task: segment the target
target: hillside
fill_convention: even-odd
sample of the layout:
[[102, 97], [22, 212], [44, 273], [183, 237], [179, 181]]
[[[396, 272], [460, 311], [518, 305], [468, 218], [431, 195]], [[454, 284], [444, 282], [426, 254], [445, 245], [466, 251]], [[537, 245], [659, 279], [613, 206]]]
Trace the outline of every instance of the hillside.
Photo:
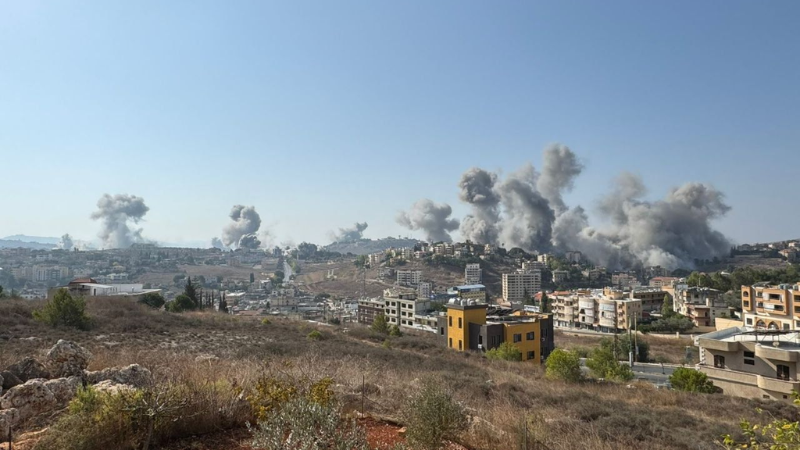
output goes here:
[[[447, 350], [434, 335], [408, 335], [390, 340], [388, 345], [380, 345], [383, 339], [356, 325], [346, 328], [327, 326], [317, 328], [322, 338], [314, 341], [307, 338], [315, 326], [299, 321], [275, 320], [270, 324], [212, 313], [169, 314], [122, 300], [91, 298], [87, 306], [95, 324], [90, 331], [49, 328], [31, 319], [32, 302], [0, 302], [0, 369], [26, 357], [45, 358], [45, 352], [60, 339], [71, 339], [91, 352], [88, 371], [137, 364], [151, 371], [156, 386], [174, 386], [181, 395], [183, 407], [173, 420], [156, 430], [154, 441], [165, 448], [192, 448], [214, 450], [249, 448], [250, 434], [243, 429], [245, 421], [253, 422], [253, 415], [241, 398], [252, 394], [257, 380], [317, 380], [330, 376], [334, 396], [345, 412], [373, 417], [372, 425], [358, 422], [369, 429], [394, 427], [410, 393], [416, 392], [422, 379], [447, 387], [470, 416], [469, 427], [454, 440], [470, 449], [518, 448], [526, 429], [527, 440], [540, 444], [535, 448], [555, 450], [645, 448], [655, 450], [711, 450], [722, 433], [737, 433], [740, 418], [760, 423], [770, 418], [756, 413], [757, 406], [770, 415], [798, 420], [797, 410], [786, 404], [659, 390], [645, 384], [584, 383], [570, 384], [545, 379], [539, 365], [500, 362]], [[36, 433], [54, 423], [61, 411], [16, 426], [17, 450], [33, 449], [38, 439], [53, 440], [52, 432]], [[91, 424], [79, 423], [67, 432], [73, 435]], [[114, 429], [107, 429], [103, 438], [110, 439]]]
[[344, 254], [364, 255], [378, 252], [382, 252], [391, 248], [400, 248], [413, 247], [420, 242], [420, 240], [388, 237], [381, 239], [362, 239], [354, 241], [342, 242], [336, 242], [323, 247], [324, 250]]

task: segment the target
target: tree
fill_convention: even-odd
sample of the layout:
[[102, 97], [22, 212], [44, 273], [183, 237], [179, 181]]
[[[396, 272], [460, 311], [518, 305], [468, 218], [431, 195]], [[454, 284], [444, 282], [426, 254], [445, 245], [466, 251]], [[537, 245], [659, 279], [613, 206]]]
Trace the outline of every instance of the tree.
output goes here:
[[0, 285], [0, 299], [5, 298], [4, 290], [3, 286]]
[[273, 275], [271, 278], [273, 286], [278, 287], [282, 285], [285, 275], [286, 274], [282, 271], [278, 270], [273, 273]]
[[250, 282], [252, 285], [255, 281], [255, 278], [254, 273], [251, 272], [250, 275]]
[[517, 347], [512, 344], [508, 342], [503, 342], [497, 347], [487, 351], [485, 355], [488, 359], [494, 359], [510, 361], [522, 361], [522, 353]]
[[178, 313], [182, 312], [196, 309], [196, 304], [185, 294], [181, 294], [176, 297], [173, 301], [167, 304], [167, 311]]
[[398, 325], [392, 325], [389, 330], [389, 335], [395, 337], [401, 337], [402, 333]]
[[611, 350], [612, 354], [616, 354], [618, 359], [627, 359], [630, 352], [636, 345], [638, 348], [638, 353], [636, 356], [636, 360], [642, 362], [647, 362], [649, 359], [649, 344], [641, 338], [636, 342], [628, 335], [622, 335], [615, 341], [614, 339], [606, 338], [601, 339], [600, 346]]
[[165, 303], [163, 296], [159, 293], [155, 292], [151, 292], [143, 295], [140, 297], [139, 302], [144, 304], [153, 308], [161, 308]]
[[187, 281], [185, 286], [183, 295], [189, 298], [189, 299], [194, 306], [188, 309], [196, 309], [201, 306], [197, 288], [192, 282], [191, 277], [187, 277]]
[[690, 368], [681, 367], [675, 369], [673, 373], [669, 378], [669, 382], [673, 388], [680, 391], [706, 393], [715, 393], [717, 390], [712, 381], [708, 379], [706, 374]]
[[577, 382], [582, 380], [583, 376], [581, 368], [580, 359], [577, 353], [561, 349], [555, 349], [548, 357], [545, 362], [546, 370], [546, 376], [551, 379], [557, 379], [572, 382]]
[[616, 359], [612, 346], [601, 346], [593, 351], [590, 357], [586, 362], [586, 366], [591, 370], [593, 375], [598, 378], [609, 379], [619, 381], [628, 381], [634, 378], [632, 370], [628, 365], [622, 364]]
[[367, 266], [367, 262], [368, 260], [366, 255], [361, 255], [357, 256], [354, 262], [355, 265], [360, 268], [363, 268]]
[[435, 382], [428, 379], [416, 393], [410, 397], [402, 409], [401, 414], [407, 427], [406, 437], [411, 448], [425, 450], [438, 450], [441, 446], [444, 439], [453, 439], [466, 429], [468, 422], [466, 414], [462, 406], [453, 399], [451, 394]]
[[54, 327], [62, 326], [74, 327], [83, 330], [89, 329], [90, 320], [85, 311], [85, 299], [82, 297], [74, 297], [69, 293], [67, 289], [63, 288], [57, 291], [52, 299], [48, 301], [42, 308], [34, 311], [33, 315], [36, 320], [45, 323]]
[[672, 298], [669, 294], [665, 294], [662, 305], [661, 309], [661, 313], [663, 317], [670, 317], [674, 315], [673, 303]]
[[545, 313], [549, 313], [550, 311], [549, 299], [546, 293], [547, 292], [542, 291], [542, 294], [540, 304], [540, 312]]
[[228, 307], [224, 292], [222, 293], [220, 297], [219, 306], [219, 311], [224, 313], [228, 313]]
[[371, 327], [372, 330], [378, 333], [384, 334], [388, 334], [390, 330], [389, 329], [387, 318], [384, 314], [380, 314], [376, 316]]

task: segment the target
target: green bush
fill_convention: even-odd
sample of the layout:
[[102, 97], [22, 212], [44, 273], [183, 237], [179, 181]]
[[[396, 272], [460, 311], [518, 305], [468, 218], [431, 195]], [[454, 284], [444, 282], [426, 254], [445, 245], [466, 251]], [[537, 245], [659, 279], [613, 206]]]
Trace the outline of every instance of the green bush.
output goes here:
[[690, 368], [681, 367], [675, 369], [671, 376], [669, 377], [669, 381], [673, 389], [689, 392], [710, 393], [716, 392], [717, 390], [712, 381], [708, 379], [706, 374]]
[[634, 378], [633, 372], [629, 366], [625, 364], [621, 364], [615, 357], [612, 346], [602, 346], [593, 351], [591, 357], [586, 360], [586, 365], [592, 372], [595, 377], [600, 378], [617, 381], [628, 381]]
[[384, 334], [388, 334], [390, 330], [386, 316], [384, 314], [380, 314], [376, 316], [371, 326], [372, 330], [378, 333]]
[[307, 336], [309, 339], [317, 341], [318, 341], [324, 338], [321, 332], [317, 330], [312, 330]]
[[389, 330], [389, 335], [393, 337], [401, 337], [402, 333], [398, 325], [392, 325]]
[[508, 342], [503, 342], [497, 347], [486, 352], [485, 355], [488, 359], [504, 360], [509, 361], [522, 361], [522, 353], [517, 347], [512, 344]]
[[89, 329], [90, 320], [85, 311], [86, 304], [83, 297], [72, 297], [66, 289], [62, 288], [40, 309], [33, 312], [34, 319], [54, 327], [59, 326], [63, 326], [74, 327], [83, 330]]
[[420, 390], [407, 401], [402, 411], [403, 419], [407, 428], [406, 438], [412, 449], [435, 450], [440, 448], [444, 439], [455, 440], [460, 432], [467, 428], [467, 417], [462, 406], [454, 401], [450, 393], [446, 391], [438, 384], [430, 380], [425, 382]]
[[184, 294], [180, 294], [173, 301], [167, 304], [167, 310], [171, 312], [180, 313], [186, 311], [190, 311], [195, 309], [196, 307], [195, 303], [192, 301], [190, 297]]
[[268, 318], [264, 318], [261, 320], [261, 324], [263, 325], [267, 325], [271, 324], [271, 322]]
[[152, 293], [147, 293], [140, 297], [139, 302], [144, 304], [153, 308], [161, 308], [165, 303], [163, 296], [159, 293], [154, 292]]
[[580, 363], [580, 359], [577, 353], [561, 349], [555, 349], [548, 357], [545, 362], [546, 370], [546, 376], [551, 379], [557, 379], [572, 382], [577, 382], [582, 380], [583, 376]]

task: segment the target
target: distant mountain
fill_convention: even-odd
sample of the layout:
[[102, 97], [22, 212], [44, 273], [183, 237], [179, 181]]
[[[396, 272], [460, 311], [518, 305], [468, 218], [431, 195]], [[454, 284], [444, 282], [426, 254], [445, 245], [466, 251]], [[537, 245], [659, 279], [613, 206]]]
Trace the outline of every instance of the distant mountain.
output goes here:
[[51, 250], [57, 246], [54, 244], [47, 244], [35, 242], [28, 242], [20, 240], [0, 239], [0, 248], [25, 248], [37, 250]]
[[415, 239], [401, 239], [389, 237], [387, 238], [374, 240], [372, 239], [361, 239], [356, 241], [344, 242], [336, 242], [324, 247], [326, 251], [338, 252], [343, 254], [350, 253], [357, 255], [364, 255], [384, 251], [390, 248], [395, 248], [412, 247], [421, 242]]
[[17, 235], [9, 236], [2, 238], [2, 240], [17, 241], [27, 242], [29, 243], [50, 244], [55, 245], [59, 243], [61, 239], [58, 237], [45, 237], [22, 235]]

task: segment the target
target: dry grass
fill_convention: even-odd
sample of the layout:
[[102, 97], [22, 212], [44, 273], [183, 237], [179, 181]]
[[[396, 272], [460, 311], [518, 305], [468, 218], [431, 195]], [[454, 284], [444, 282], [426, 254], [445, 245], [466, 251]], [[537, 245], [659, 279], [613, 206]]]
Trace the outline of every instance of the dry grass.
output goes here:
[[[756, 413], [756, 406], [775, 416], [798, 420], [798, 410], [781, 403], [746, 400], [718, 395], [711, 396], [656, 390], [646, 384], [624, 385], [591, 383], [569, 384], [545, 380], [540, 366], [487, 360], [476, 355], [447, 351], [433, 335], [409, 335], [392, 339], [390, 348], [382, 347], [383, 337], [371, 335], [367, 330], [353, 325], [347, 334], [337, 327], [320, 328], [326, 339], [314, 342], [305, 338], [314, 327], [300, 321], [274, 320], [271, 324], [208, 313], [174, 315], [115, 299], [91, 299], [87, 305], [96, 325], [90, 332], [47, 328], [29, 319], [30, 304], [10, 302], [0, 303], [0, 325], [6, 338], [0, 346], [0, 367], [28, 355], [41, 356], [59, 338], [73, 339], [94, 353], [90, 369], [138, 363], [150, 368], [159, 382], [203, 386], [224, 382], [247, 391], [257, 377], [270, 372], [296, 377], [332, 377], [336, 383], [335, 390], [346, 411], [360, 410], [363, 401], [367, 413], [395, 419], [404, 401], [426, 378], [440, 379], [473, 416], [471, 430], [462, 436], [461, 443], [475, 449], [520, 448], [526, 427], [530, 442], [534, 440], [553, 450], [643, 448], [662, 450], [714, 449], [719, 435], [738, 432], [738, 420], [767, 421]], [[227, 422], [196, 420], [194, 425], [172, 435], [176, 437], [238, 425], [242, 417]], [[211, 395], [203, 404], [206, 409], [225, 408], [225, 398]], [[651, 352], [663, 346], [665, 354], [676, 355], [678, 344], [651, 342]], [[557, 346], [577, 345], [566, 335], [556, 335]], [[218, 359], [196, 360], [198, 355], [214, 354]], [[39, 340], [23, 339], [35, 335]]]

